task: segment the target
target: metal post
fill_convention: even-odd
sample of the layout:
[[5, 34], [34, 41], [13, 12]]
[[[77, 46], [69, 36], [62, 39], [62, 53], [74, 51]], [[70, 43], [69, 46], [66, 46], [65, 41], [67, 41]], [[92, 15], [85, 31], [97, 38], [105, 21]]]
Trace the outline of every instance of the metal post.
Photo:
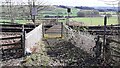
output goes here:
[[[66, 25], [69, 25], [69, 14], [71, 11], [71, 9], [69, 8], [67, 8], [67, 12], [68, 14], [66, 22]], [[66, 35], [68, 38], [68, 30], [66, 30]]]
[[[118, 23], [119, 25], [118, 26], [120, 26], [120, 1], [118, 2]], [[118, 29], [118, 33], [119, 33], [119, 35], [118, 35], [118, 41], [120, 42], [120, 30]], [[120, 45], [118, 44], [118, 45]], [[119, 28], [119, 27], [118, 27]]]
[[106, 54], [106, 28], [107, 20], [107, 16], [105, 16], [104, 19], [104, 31], [103, 44], [103, 57], [105, 63], [106, 61], [106, 57], [105, 52]]
[[66, 23], [68, 26], [69, 22], [69, 17], [71, 10], [70, 8], [67, 8], [67, 12], [68, 14]]
[[105, 53], [106, 56], [105, 57], [107, 63], [111, 62], [110, 61], [110, 54], [111, 56], [110, 47], [111, 40], [108, 39], [110, 38], [106, 39], [106, 46], [105, 50], [106, 48]]
[[36, 28], [35, 19], [35, 15], [37, 14], [36, 10], [37, 11], [35, 7], [35, 0], [33, 0], [33, 4], [32, 13], [32, 17], [34, 25]]

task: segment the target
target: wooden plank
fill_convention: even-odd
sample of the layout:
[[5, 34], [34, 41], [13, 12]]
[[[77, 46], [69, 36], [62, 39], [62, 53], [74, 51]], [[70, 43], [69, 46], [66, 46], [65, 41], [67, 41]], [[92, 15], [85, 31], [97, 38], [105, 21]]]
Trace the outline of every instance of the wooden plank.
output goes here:
[[[84, 26], [82, 27], [86, 27], [90, 29], [103, 29], [105, 27], [103, 26]], [[110, 28], [115, 29], [120, 29], [120, 26], [110, 26], [106, 25], [107, 30], [108, 29], [112, 29]]]
[[119, 62], [117, 61], [116, 60], [112, 58], [111, 60], [114, 62]]
[[5, 27], [22, 27], [22, 24], [0, 24], [0, 26]]
[[0, 38], [0, 40], [4, 40], [13, 39], [21, 38], [21, 36], [16, 36], [12, 37]]
[[22, 44], [21, 42], [16, 42], [18, 43], [14, 43], [4, 44], [0, 44], [0, 46], [11, 46], [15, 45]]
[[[116, 40], [110, 38], [106, 38], [106, 39], [111, 41], [112, 42], [116, 42], [114, 43], [120, 44], [120, 41], [116, 41]], [[100, 37], [103, 38], [103, 36]]]
[[120, 48], [118, 47], [116, 47], [112, 46], [113, 50], [114, 49], [120, 50]]
[[23, 48], [18, 47], [20, 48], [13, 48], [3, 49], [3, 51], [14, 50], [18, 50]]
[[112, 51], [118, 54], [120, 54], [120, 51], [113, 49], [112, 50]]
[[[23, 24], [0, 24], [0, 26], [5, 27], [20, 27], [21, 28]], [[25, 28], [35, 28], [33, 24], [25, 24], [25, 26], [24, 24]], [[36, 26], [38, 26], [37, 24]]]
[[[22, 32], [22, 28], [17, 29], [15, 28], [0, 28], [2, 32]], [[32, 28], [25, 28], [25, 30], [27, 33], [31, 31], [32, 30], [34, 29]]]
[[112, 42], [114, 42], [120, 44], [120, 41], [112, 40], [114, 39], [108, 39]]
[[114, 57], [120, 58], [120, 56], [118, 55], [110, 55]]

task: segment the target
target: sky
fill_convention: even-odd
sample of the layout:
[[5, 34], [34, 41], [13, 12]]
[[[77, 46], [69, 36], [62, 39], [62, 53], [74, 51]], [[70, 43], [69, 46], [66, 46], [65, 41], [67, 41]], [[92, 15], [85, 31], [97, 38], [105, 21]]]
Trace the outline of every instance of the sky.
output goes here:
[[[47, 1], [53, 5], [66, 5], [66, 6], [113, 6], [113, 5], [106, 5], [105, 3], [111, 3], [111, 2], [106, 2], [106, 1], [113, 1], [113, 0], [103, 0], [102, 2], [101, 0], [44, 0]], [[112, 2], [113, 3], [113, 2]]]
[[[59, 5], [72, 6], [91, 6], [89, 7], [97, 6], [114, 6], [110, 4], [119, 4], [118, 3], [118, 1], [120, 1], [120, 0], [39, 0], [35, 0], [36, 2], [40, 2], [44, 3], [48, 5]], [[13, 0], [11, 1], [20, 2], [26, 2], [29, 0]], [[6, 0], [0, 0], [0, 2], [4, 1]], [[118, 5], [114, 5], [116, 6]], [[108, 4], [109, 4], [110, 5], [108, 5]]]

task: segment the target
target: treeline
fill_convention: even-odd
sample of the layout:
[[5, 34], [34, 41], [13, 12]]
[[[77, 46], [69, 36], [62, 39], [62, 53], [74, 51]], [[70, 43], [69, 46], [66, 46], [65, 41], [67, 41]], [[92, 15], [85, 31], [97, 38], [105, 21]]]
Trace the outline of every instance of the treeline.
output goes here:
[[118, 11], [114, 9], [95, 9], [98, 10], [100, 12], [105, 12], [114, 11]]
[[[101, 8], [97, 8], [97, 9], [94, 7], [81, 6], [75, 6], [74, 8], [85, 10], [96, 10], [100, 12], [104, 12], [108, 11], [106, 12], [113, 11], [117, 11], [117, 9], [113, 8], [103, 8], [105, 7]], [[70, 6], [58, 5], [56, 6], [58, 7], [67, 9], [66, 8], [72, 7]]]
[[96, 9], [92, 7], [80, 6], [81, 7], [78, 6], [74, 7], [74, 8], [86, 10], [94, 10]]
[[116, 9], [110, 8], [97, 8], [97, 9], [93, 7], [81, 6], [78, 6], [74, 7], [74, 8], [86, 10], [96, 10], [100, 12], [105, 12], [108, 11], [106, 12], [111, 11], [118, 11]]
[[55, 6], [66, 9], [70, 7], [67, 6], [61, 5], [55, 5]]
[[99, 16], [99, 11], [95, 10], [80, 10], [77, 14], [78, 17], [99, 17], [100, 15]]

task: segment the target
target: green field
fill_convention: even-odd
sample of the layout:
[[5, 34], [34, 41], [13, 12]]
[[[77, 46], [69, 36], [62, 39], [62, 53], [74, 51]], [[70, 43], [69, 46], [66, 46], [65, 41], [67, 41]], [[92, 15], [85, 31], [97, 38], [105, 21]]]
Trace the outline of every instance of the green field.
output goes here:
[[[104, 23], [104, 17], [82, 17], [80, 18], [70, 18], [70, 22], [71, 21], [84, 22], [86, 26], [87, 25], [103, 25]], [[107, 25], [114, 24], [118, 24], [118, 22], [117, 17], [112, 17], [108, 18], [107, 22], [108, 21]], [[26, 20], [15, 20], [16, 24], [17, 23], [23, 24], [27, 22]], [[10, 22], [10, 20], [0, 20], [0, 22], [5, 21]], [[61, 20], [58, 22], [66, 22], [66, 20]]]
[[[67, 16], [67, 9], [57, 7], [51, 6], [49, 8], [45, 10], [40, 10], [42, 11], [38, 12], [38, 16], [35, 18], [38, 19], [44, 18], [44, 16], [58, 16], [56, 15], [61, 16]], [[104, 21], [104, 18], [102, 17], [81, 17], [77, 18], [70, 18], [70, 20], [72, 20], [85, 23], [85, 25], [103, 25]], [[108, 20], [108, 21], [107, 25], [114, 24], [118, 24], [117, 17], [110, 17]], [[77, 16], [77, 12], [81, 10], [80, 9], [72, 8], [71, 7], [71, 11], [70, 16]], [[23, 19], [23, 20], [15, 20], [16, 24], [17, 23], [23, 24], [28, 22], [28, 21]], [[99, 12], [99, 14], [103, 15], [104, 13], [115, 14], [115, 12]], [[0, 22], [7, 21], [5, 22], [10, 22], [10, 20], [0, 20]], [[66, 20], [59, 20], [59, 22], [66, 22]], [[21, 17], [19, 18], [21, 19]]]
[[[70, 20], [78, 21], [79, 22], [83, 22], [87, 25], [103, 25], [104, 23], [104, 18], [102, 17], [84, 17], [86, 18], [83, 17], [81, 18], [71, 18]], [[118, 24], [118, 22], [117, 17], [112, 17], [108, 18], [107, 22], [108, 21], [107, 25], [114, 24]]]
[[[61, 8], [56, 8], [51, 11], [41, 11], [40, 14], [42, 14], [44, 16], [57, 16], [55, 15], [62, 16], [67, 16], [68, 14], [67, 13], [67, 9]], [[78, 11], [79, 11], [79, 10], [75, 8], [71, 8], [71, 11], [70, 16], [76, 16]]]

